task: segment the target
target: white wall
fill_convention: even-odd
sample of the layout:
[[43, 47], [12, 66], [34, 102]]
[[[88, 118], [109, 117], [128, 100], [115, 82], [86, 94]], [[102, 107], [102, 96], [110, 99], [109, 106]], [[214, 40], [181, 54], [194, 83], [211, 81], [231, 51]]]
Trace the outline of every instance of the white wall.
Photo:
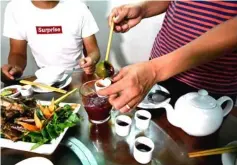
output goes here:
[[[110, 57], [111, 62], [112, 62], [116, 69], [118, 69], [126, 65], [146, 60], [148, 60], [151, 48], [155, 37], [161, 26], [163, 18], [163, 14], [162, 16], [154, 17], [143, 21], [136, 27], [130, 31], [124, 34], [114, 34], [112, 43], [112, 47]], [[92, 1], [84, 0], [89, 7], [96, 20], [98, 25], [100, 29], [99, 33], [96, 35], [101, 52], [101, 54], [104, 58], [106, 52], [109, 30], [107, 19], [108, 15], [114, 6], [118, 6], [125, 3], [129, 3], [130, 2], [125, 0], [96, 1]], [[7, 58], [9, 50], [9, 40], [1, 35], [1, 65], [7, 63]], [[34, 73], [37, 67], [31, 54], [29, 49], [28, 51], [28, 63], [24, 75], [29, 75]], [[1, 1], [1, 30], [3, 27], [3, 23], [4, 13], [7, 1]], [[135, 2], [134, 0], [130, 1], [131, 2]]]

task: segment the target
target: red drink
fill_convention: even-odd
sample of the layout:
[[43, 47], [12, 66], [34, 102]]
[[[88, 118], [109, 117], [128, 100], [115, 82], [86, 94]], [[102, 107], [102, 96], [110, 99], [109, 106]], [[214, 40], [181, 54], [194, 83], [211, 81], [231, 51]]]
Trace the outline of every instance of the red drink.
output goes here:
[[98, 96], [95, 89], [95, 84], [96, 80], [92, 80], [94, 81], [90, 81], [82, 85], [82, 86], [80, 89], [80, 93], [82, 97], [82, 102], [87, 113], [89, 119], [92, 123], [99, 124], [103, 123], [109, 120], [110, 116], [110, 112], [112, 108], [112, 105], [109, 103], [108, 98]]
[[95, 121], [102, 121], [106, 119], [110, 116], [110, 112], [112, 107], [110, 103], [109, 103], [107, 98], [103, 97], [97, 97], [99, 96], [95, 93], [94, 93], [82, 98], [83, 99], [83, 103], [86, 110], [88, 114], [89, 119]]

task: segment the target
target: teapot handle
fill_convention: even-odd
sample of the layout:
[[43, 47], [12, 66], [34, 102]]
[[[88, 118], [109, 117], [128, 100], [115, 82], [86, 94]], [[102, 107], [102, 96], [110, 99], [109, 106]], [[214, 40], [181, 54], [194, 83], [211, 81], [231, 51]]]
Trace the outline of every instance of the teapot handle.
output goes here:
[[217, 100], [217, 103], [221, 106], [224, 102], [228, 101], [226, 106], [224, 107], [223, 112], [223, 117], [224, 117], [228, 114], [230, 114], [228, 113], [232, 110], [233, 106], [233, 101], [230, 97], [226, 96], [224, 96], [220, 98]]

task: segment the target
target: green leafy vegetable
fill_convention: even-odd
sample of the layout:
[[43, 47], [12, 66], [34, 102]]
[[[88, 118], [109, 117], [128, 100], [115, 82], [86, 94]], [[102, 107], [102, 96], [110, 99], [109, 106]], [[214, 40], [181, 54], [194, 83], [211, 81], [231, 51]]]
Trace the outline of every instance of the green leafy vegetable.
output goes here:
[[80, 120], [81, 119], [78, 114], [75, 114], [71, 111], [73, 110], [71, 106], [70, 105], [66, 105], [54, 113], [50, 120], [48, 121], [47, 122], [45, 126], [41, 131], [37, 132], [30, 132], [24, 135], [22, 139], [24, 141], [36, 143], [31, 149], [32, 150], [37, 148], [42, 145], [46, 143], [48, 143], [52, 140], [57, 138], [64, 130], [66, 128], [75, 126]]
[[41, 141], [32, 146], [31, 150], [33, 150], [39, 147], [48, 141], [48, 139], [45, 139]]

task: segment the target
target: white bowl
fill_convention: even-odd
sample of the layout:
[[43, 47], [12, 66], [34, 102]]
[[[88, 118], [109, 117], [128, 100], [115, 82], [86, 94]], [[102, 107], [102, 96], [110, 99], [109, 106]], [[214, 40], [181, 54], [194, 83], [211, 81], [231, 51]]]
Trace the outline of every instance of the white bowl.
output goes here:
[[21, 86], [19, 85], [13, 85], [6, 87], [0, 90], [0, 94], [1, 93], [6, 89], [12, 88], [16, 88], [17, 90], [18, 91], [14, 94], [7, 96], [8, 97], [13, 98], [17, 97], [20, 93]]
[[22, 86], [20, 90], [22, 96], [24, 97], [28, 97], [32, 96], [33, 92], [33, 89], [31, 85], [24, 85], [26, 86]]
[[17, 163], [16, 165], [30, 165], [34, 164], [43, 165], [53, 165], [53, 163], [49, 160], [43, 157], [32, 157], [30, 158], [29, 158]]
[[60, 67], [55, 66], [51, 66], [49, 67], [45, 67], [40, 69], [35, 72], [35, 74], [39, 82], [47, 84], [52, 84], [56, 82], [57, 81], [61, 80], [61, 79], [63, 76], [65, 72], [65, 69]]
[[[222, 160], [222, 164], [225, 165], [237, 165], [237, 153], [235, 152], [231, 153], [226, 153], [222, 154], [221, 158]], [[231, 145], [235, 145], [233, 144], [237, 145], [237, 141], [233, 141], [233, 142], [227, 144], [227, 146]]]

